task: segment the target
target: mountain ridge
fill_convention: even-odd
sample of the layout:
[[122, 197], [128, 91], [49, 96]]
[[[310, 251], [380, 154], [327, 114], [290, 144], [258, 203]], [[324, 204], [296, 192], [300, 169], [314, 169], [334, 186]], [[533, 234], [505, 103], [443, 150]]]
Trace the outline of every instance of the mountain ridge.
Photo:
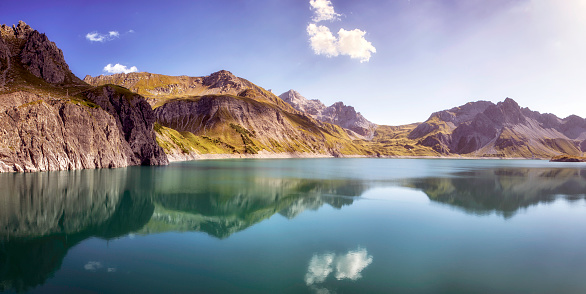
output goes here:
[[483, 101], [468, 103], [462, 106], [433, 113], [427, 120], [419, 125], [408, 135], [409, 139], [415, 140], [418, 144], [429, 147], [442, 154], [451, 154], [470, 155], [481, 154], [481, 156], [543, 158], [551, 157], [559, 154], [580, 155], [586, 150], [586, 120], [576, 116], [572, 116], [562, 119], [552, 114], [544, 114], [525, 108], [521, 108], [511, 97], [495, 104], [491, 102]]
[[266, 101], [274, 103], [285, 110], [294, 112], [295, 110], [272, 93], [258, 86], [243, 78], [238, 77], [226, 70], [221, 70], [206, 76], [196, 77], [184, 76], [172, 76], [143, 72], [126, 74], [122, 73], [94, 77], [87, 75], [83, 80], [90, 85], [97, 86], [111, 84], [119, 85], [146, 97], [148, 102], [154, 107], [158, 107], [167, 100], [173, 98], [210, 95], [217, 95], [221, 94], [249, 96], [261, 101]]
[[351, 106], [346, 105], [340, 101], [333, 104], [327, 107], [318, 99], [314, 99], [310, 100], [302, 96], [296, 91], [292, 89], [278, 96], [284, 101], [288, 103], [296, 109], [303, 112], [320, 121], [334, 124], [353, 131], [367, 140], [372, 140], [376, 126], [376, 125], [365, 118]]

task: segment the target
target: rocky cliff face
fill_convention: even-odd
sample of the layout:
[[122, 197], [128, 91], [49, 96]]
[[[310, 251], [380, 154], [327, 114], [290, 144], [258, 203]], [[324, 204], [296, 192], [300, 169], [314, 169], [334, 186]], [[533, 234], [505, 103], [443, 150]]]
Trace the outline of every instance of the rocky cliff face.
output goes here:
[[149, 104], [140, 95], [132, 93], [117, 86], [109, 85], [95, 88], [84, 93], [88, 98], [110, 114], [115, 120], [119, 131], [123, 136], [132, 151], [130, 159], [132, 165], [164, 165], [169, 163], [163, 150], [156, 142], [156, 136], [153, 130], [153, 126], [155, 122], [155, 116]]
[[353, 131], [354, 132], [368, 140], [372, 139], [377, 125], [364, 118], [360, 113], [355, 111], [354, 107], [345, 105], [341, 102], [337, 102], [328, 107], [327, 107], [320, 101], [316, 99], [312, 100], [307, 99], [294, 90], [290, 90], [278, 96], [284, 101], [288, 103], [296, 109], [303, 112], [320, 121], [334, 124]]
[[32, 29], [22, 21], [16, 26], [0, 26], [0, 172], [21, 171], [37, 171], [115, 167], [140, 164], [167, 164], [167, 159], [163, 151], [156, 143], [153, 129], [154, 115], [148, 104], [138, 95], [129, 95], [121, 89], [106, 87], [90, 90], [90, 86], [86, 84], [73, 75], [64, 59], [62, 51], [44, 35]]
[[[0, 90], [3, 90], [4, 86], [6, 83], [6, 76], [9, 68], [10, 60], [10, 51], [5, 41], [4, 40], [3, 33], [0, 32]], [[2, 28], [0, 28], [1, 31]]]
[[417, 141], [421, 145], [430, 147], [443, 154], [464, 154], [474, 156], [481, 156], [541, 158], [548, 158], [563, 153], [573, 155], [579, 155], [585, 151], [586, 127], [585, 121], [581, 118], [574, 116], [565, 119], [561, 119], [551, 114], [541, 114], [519, 106], [514, 100], [508, 98], [496, 104], [484, 101], [469, 103], [463, 106], [435, 113], [425, 122], [421, 124], [410, 133], [408, 137]]
[[[8, 172], [13, 171], [24, 172], [89, 168], [122, 167], [132, 163], [132, 151], [117, 126], [114, 117], [100, 109], [80, 105], [67, 101], [46, 101], [41, 99], [33, 102], [11, 107], [0, 112], [0, 172]], [[13, 94], [0, 95], [0, 100], [12, 99]]]
[[296, 109], [310, 115], [316, 119], [326, 108], [326, 107], [321, 101], [316, 99], [310, 100], [302, 96], [301, 94], [294, 90], [290, 90], [278, 96], [283, 100], [292, 106]]

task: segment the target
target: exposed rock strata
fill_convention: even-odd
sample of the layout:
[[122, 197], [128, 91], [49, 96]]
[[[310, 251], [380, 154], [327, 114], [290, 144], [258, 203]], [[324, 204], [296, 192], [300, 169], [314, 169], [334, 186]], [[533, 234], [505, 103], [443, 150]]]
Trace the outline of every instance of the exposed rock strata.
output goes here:
[[132, 164], [132, 151], [119, 130], [115, 118], [103, 110], [74, 104], [67, 101], [60, 101], [46, 102], [42, 100], [33, 102], [10, 108], [0, 113], [0, 172], [7, 172], [14, 171], [23, 172], [76, 169], [88, 168], [121, 167]]
[[153, 127], [155, 120], [154, 113], [148, 103], [140, 95], [128, 92], [115, 86], [110, 85], [93, 89], [85, 93], [89, 99], [105, 110], [115, 118], [118, 129], [130, 146], [133, 156], [130, 157], [132, 165], [164, 165], [169, 163], [162, 148], [156, 142]]

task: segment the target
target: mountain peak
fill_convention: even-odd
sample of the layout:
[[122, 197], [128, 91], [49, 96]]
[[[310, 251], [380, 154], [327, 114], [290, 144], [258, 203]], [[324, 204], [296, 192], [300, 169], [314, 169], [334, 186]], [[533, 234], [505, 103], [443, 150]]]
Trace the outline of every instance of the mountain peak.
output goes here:
[[511, 98], [507, 97], [503, 102], [497, 104], [501, 104], [508, 107], [516, 108], [520, 108], [520, 107], [516, 101]]
[[368, 139], [372, 138], [376, 125], [364, 118], [360, 113], [355, 111], [354, 107], [350, 106], [346, 106], [343, 102], [337, 102], [328, 107], [325, 106], [320, 100], [316, 99], [309, 100], [296, 91], [292, 89], [278, 96], [283, 100], [298, 110], [304, 112], [314, 118], [321, 121], [334, 124], [350, 130], [363, 137]]
[[225, 70], [220, 70], [209, 75], [207, 78], [212, 79], [218, 80], [227, 79], [233, 79], [237, 78], [236, 76], [229, 71]]
[[492, 122], [493, 121], [500, 124], [504, 123], [515, 124], [523, 124], [526, 120], [525, 116], [522, 114], [521, 109], [517, 102], [512, 99], [507, 97], [504, 101], [496, 104], [497, 105], [488, 109], [486, 114], [491, 118]]
[[305, 103], [309, 100], [296, 91], [292, 89], [290, 89], [290, 90], [284, 93], [279, 96], [281, 99], [295, 107], [297, 107], [293, 104]]
[[239, 78], [234, 75], [230, 72], [225, 70], [220, 70], [209, 75], [203, 78], [203, 85], [208, 86], [214, 88], [223, 88], [227, 87], [232, 88], [238, 88], [238, 85], [242, 84]]
[[0, 81], [0, 86], [10, 83], [15, 84], [24, 84], [39, 83], [35, 78], [39, 78], [50, 84], [62, 86], [69, 85], [86, 85], [72, 74], [64, 58], [63, 53], [56, 45], [48, 39], [46, 35], [33, 29], [23, 21], [19, 21], [19, 23], [10, 27], [3, 24], [0, 28], [1, 39], [0, 44], [0, 67], [7, 70]]
[[17, 25], [8, 26], [4, 24], [0, 26], [0, 35], [5, 38], [12, 38], [16, 37], [17, 38], [22, 39], [26, 38], [28, 34], [36, 30], [33, 29], [27, 24], [24, 21], [20, 20]]

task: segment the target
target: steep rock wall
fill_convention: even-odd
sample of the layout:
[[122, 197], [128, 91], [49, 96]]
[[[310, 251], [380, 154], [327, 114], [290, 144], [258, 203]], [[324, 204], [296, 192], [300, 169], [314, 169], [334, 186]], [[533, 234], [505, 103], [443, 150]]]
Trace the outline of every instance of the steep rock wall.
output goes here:
[[119, 131], [130, 146], [133, 154], [131, 157], [131, 164], [136, 165], [163, 165], [168, 164], [167, 158], [162, 148], [156, 142], [153, 127], [155, 120], [154, 112], [142, 96], [132, 93], [121, 87], [110, 85], [98, 87], [85, 93], [89, 99], [105, 110], [114, 117]]

